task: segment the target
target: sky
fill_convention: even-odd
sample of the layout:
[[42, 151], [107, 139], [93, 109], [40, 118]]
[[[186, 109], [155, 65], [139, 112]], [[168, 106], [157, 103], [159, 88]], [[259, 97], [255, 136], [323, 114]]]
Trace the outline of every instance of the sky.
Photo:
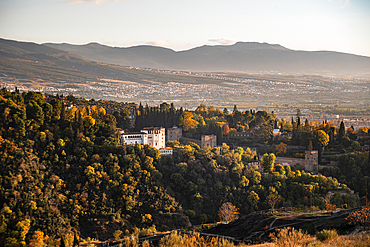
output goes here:
[[290, 49], [314, 51], [319, 50], [326, 50], [350, 53], [359, 55], [370, 56], [370, 0], [185, 0], [27, 0], [0, 0], [0, 38], [39, 43], [51, 42], [56, 43], [85, 44], [92, 42], [119, 47], [126, 47], [147, 44], [170, 48], [177, 51], [184, 50], [204, 45], [230, 45], [236, 42], [264, 42], [272, 44], [279, 44]]

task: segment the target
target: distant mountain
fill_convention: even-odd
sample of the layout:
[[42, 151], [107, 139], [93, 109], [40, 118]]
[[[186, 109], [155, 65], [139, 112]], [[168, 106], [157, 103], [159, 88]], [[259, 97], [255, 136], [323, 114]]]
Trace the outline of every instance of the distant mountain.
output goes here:
[[280, 45], [276, 45], [264, 43], [248, 42], [239, 42], [233, 45], [203, 46], [188, 50], [177, 52], [167, 48], [151, 46], [137, 46], [125, 48], [112, 47], [94, 43], [84, 45], [58, 44], [46, 43], [45, 46], [77, 54], [94, 61], [128, 66], [141, 67], [147, 67], [161, 69], [172, 69], [194, 71], [225, 71], [257, 73], [272, 73], [276, 72], [294, 74], [314, 74], [340, 76], [370, 76], [370, 57], [356, 55], [329, 51], [297, 51], [286, 48]]
[[[0, 76], [33, 80], [38, 79], [52, 83], [57, 83], [61, 85], [71, 83], [83, 83], [108, 79], [108, 81], [115, 80], [119, 80], [126, 83], [162, 83], [172, 82], [202, 84], [215, 84], [222, 83], [222, 81], [201, 76], [191, 76], [163, 73], [155, 73], [148, 71], [138, 70], [112, 64], [92, 61], [80, 55], [70, 52], [57, 49], [44, 45], [28, 42], [21, 42], [10, 40], [0, 39]], [[102, 48], [111, 52], [112, 57], [114, 56], [115, 48], [106, 47], [96, 44], [91, 44], [87, 46], [98, 48]], [[163, 50], [167, 49], [147, 46], [148, 50], [158, 50], [156, 57], [161, 55]], [[144, 54], [149, 53], [140, 46], [139, 50]], [[157, 63], [150, 67], [157, 67]], [[107, 54], [110, 52], [102, 52], [102, 54]], [[140, 54], [137, 50], [134, 54]]]
[[147, 81], [142, 79], [142, 73], [134, 73], [137, 71], [131, 71], [120, 66], [112, 66], [108, 64], [104, 64], [89, 60], [82, 56], [69, 52], [30, 42], [21, 42], [10, 40], [0, 39], [0, 74], [20, 78], [41, 78], [39, 79], [55, 82], [63, 82], [84, 83], [87, 81], [96, 81], [100, 78], [105, 78], [118, 79], [135, 82], [144, 83]]

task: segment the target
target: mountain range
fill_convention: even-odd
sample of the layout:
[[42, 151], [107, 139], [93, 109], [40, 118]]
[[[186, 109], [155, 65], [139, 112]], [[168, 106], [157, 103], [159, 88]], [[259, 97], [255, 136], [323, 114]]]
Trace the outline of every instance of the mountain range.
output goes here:
[[112, 47], [95, 43], [90, 43], [85, 45], [55, 44], [50, 43], [40, 44], [10, 40], [0, 39], [0, 72], [7, 75], [26, 77], [37, 77], [45, 79], [56, 78], [62, 81], [72, 80], [76, 82], [80, 81], [93, 80], [97, 78], [113, 78], [123, 80], [140, 82], [157, 81], [156, 75], [126, 69], [121, 66], [146, 67], [157, 69], [166, 69], [192, 71], [221, 72], [274, 73], [312, 75], [370, 77], [370, 57], [327, 51], [296, 51], [288, 49], [280, 45], [273, 45], [265, 43], [245, 42], [239, 42], [233, 45], [203, 46], [184, 51], [176, 51], [166, 48], [145, 45], [125, 48]]
[[238, 42], [232, 45], [203, 46], [183, 51], [176, 51], [166, 48], [144, 45], [125, 48], [112, 47], [95, 43], [91, 43], [84, 45], [59, 44], [47, 43], [42, 45], [49, 47], [77, 54], [86, 58], [94, 61], [127, 66], [142, 67], [147, 67], [159, 69], [168, 69], [194, 71], [231, 72], [264, 73], [307, 74], [314, 74], [336, 76], [359, 76], [370, 75], [370, 57], [330, 51], [298, 51], [289, 49], [279, 45], [251, 42]]

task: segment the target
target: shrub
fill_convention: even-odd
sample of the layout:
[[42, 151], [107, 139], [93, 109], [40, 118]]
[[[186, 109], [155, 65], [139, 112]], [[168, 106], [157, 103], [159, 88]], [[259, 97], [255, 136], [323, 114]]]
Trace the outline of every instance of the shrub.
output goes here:
[[139, 237], [151, 236], [152, 235], [157, 231], [155, 225], [152, 226], [148, 228], [144, 228], [139, 231]]
[[316, 233], [316, 238], [321, 241], [330, 241], [337, 238], [338, 236], [338, 234], [336, 230], [335, 229], [333, 230], [323, 230], [319, 232]]
[[[177, 232], [178, 231], [173, 231], [172, 233], [163, 237], [159, 242], [159, 247], [173, 246], [180, 247], [199, 247], [197, 246], [208, 247], [218, 246], [227, 247], [235, 247], [234, 243], [222, 238], [213, 237], [207, 238], [202, 237], [199, 233], [182, 234]], [[246, 246], [243, 244], [239, 245], [237, 246]]]
[[120, 239], [120, 235], [121, 236], [123, 232], [120, 230], [116, 230], [113, 234], [113, 236], [116, 241]]
[[298, 231], [293, 228], [289, 227], [281, 229], [276, 229], [277, 233], [275, 236], [275, 233], [270, 234], [271, 239], [272, 239], [276, 246], [281, 247], [292, 247], [306, 245], [310, 239], [312, 237], [308, 234], [307, 234], [300, 229]]
[[366, 207], [365, 207], [360, 210], [353, 212], [350, 213], [346, 218], [346, 219], [350, 221], [350, 224], [363, 226], [364, 227], [367, 229], [369, 228], [370, 224], [370, 206]]

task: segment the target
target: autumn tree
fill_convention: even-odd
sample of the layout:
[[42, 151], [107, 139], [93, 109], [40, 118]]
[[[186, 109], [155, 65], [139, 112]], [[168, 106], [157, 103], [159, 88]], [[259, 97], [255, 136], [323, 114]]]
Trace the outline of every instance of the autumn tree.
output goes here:
[[46, 242], [49, 237], [47, 236], [48, 235], [44, 236], [44, 233], [40, 231], [35, 231], [34, 235], [33, 235], [31, 240], [29, 244], [30, 247], [42, 247], [47, 246]]
[[190, 112], [184, 112], [183, 117], [183, 121], [182, 126], [184, 131], [188, 131], [192, 129], [195, 129], [196, 127], [197, 122], [196, 121], [194, 118], [193, 114]]
[[368, 206], [369, 207], [364, 207], [360, 210], [353, 212], [352, 212], [348, 215], [346, 219], [350, 221], [350, 224], [364, 226], [367, 230], [370, 226], [370, 207]]
[[234, 220], [238, 219], [239, 215], [238, 208], [236, 208], [233, 204], [229, 202], [224, 202], [219, 209], [218, 214], [220, 221], [223, 221], [230, 222]]
[[276, 146], [276, 155], [279, 155], [284, 156], [286, 154], [287, 150], [287, 144], [286, 144], [282, 142], [280, 144]]

